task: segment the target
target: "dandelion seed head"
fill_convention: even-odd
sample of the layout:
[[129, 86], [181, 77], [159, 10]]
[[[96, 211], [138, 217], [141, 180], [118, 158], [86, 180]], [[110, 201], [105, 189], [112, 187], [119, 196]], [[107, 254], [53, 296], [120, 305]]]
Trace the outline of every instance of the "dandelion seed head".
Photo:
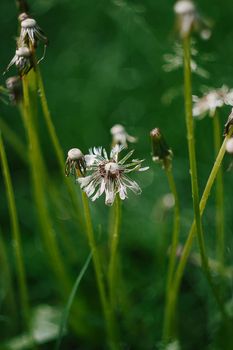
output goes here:
[[80, 149], [76, 148], [73, 148], [69, 150], [68, 153], [68, 158], [71, 160], [78, 160], [82, 158], [83, 158], [83, 154]]
[[25, 47], [19, 47], [16, 51], [16, 55], [20, 57], [30, 57], [31, 55], [30, 49], [28, 47], [24, 46]]
[[9, 78], [8, 78], [5, 83], [8, 91], [10, 102], [13, 104], [17, 104], [22, 98], [23, 93], [22, 88], [22, 84], [21, 80], [19, 76], [14, 76]]

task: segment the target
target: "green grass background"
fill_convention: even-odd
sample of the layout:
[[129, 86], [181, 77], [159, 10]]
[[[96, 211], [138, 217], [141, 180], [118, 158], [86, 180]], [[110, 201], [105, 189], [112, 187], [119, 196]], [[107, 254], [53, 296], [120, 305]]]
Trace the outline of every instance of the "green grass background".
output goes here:
[[[119, 323], [122, 330], [122, 349], [157, 349], [161, 337], [164, 302], [167, 250], [171, 238], [172, 212], [162, 207], [162, 196], [169, 192], [166, 178], [159, 166], [151, 163], [149, 131], [155, 127], [160, 127], [174, 153], [174, 171], [181, 203], [182, 217], [181, 243], [187, 235], [193, 216], [185, 131], [182, 85], [182, 69], [166, 74], [163, 69], [163, 54], [171, 52], [176, 37], [174, 31], [173, 1], [163, 0], [128, 1], [114, 0], [88, 1], [56, 0], [29, 1], [32, 14], [46, 33], [50, 41], [45, 60], [40, 64], [52, 117], [65, 155], [71, 147], [77, 147], [87, 152], [89, 147], [102, 145], [108, 149], [111, 142], [110, 128], [117, 123], [123, 124], [129, 133], [138, 137], [135, 154], [137, 158], [143, 158], [150, 167], [150, 171], [134, 176], [144, 190], [139, 198], [130, 193], [128, 200], [123, 203], [123, 217], [120, 246], [125, 295], [128, 303], [127, 314], [119, 316]], [[23, 237], [23, 244], [31, 304], [35, 306], [44, 303], [62, 308], [65, 304], [59, 299], [58, 286], [50, 270], [40, 236], [28, 169], [8, 143], [6, 147], [12, 176]], [[183, 349], [227, 349], [229, 339], [225, 335], [218, 318], [216, 306], [200, 269], [189, 263], [182, 285], [177, 323]], [[219, 88], [223, 83], [233, 88], [233, 30], [232, 23], [233, 9], [231, 0], [204, 0], [197, 2], [203, 14], [213, 21], [213, 33], [209, 41], [202, 41], [196, 36], [197, 45], [200, 55], [197, 60], [210, 74], [208, 79], [193, 76], [193, 92], [199, 96], [202, 86]], [[88, 254], [88, 248], [82, 231], [74, 223], [75, 218], [40, 110], [38, 121], [38, 130], [51, 181], [60, 193], [54, 202], [50, 200], [48, 209], [53, 217], [55, 229], [62, 253], [74, 281]], [[78, 335], [69, 328], [63, 344], [63, 349], [101, 349], [105, 347], [102, 319], [92, 266], [85, 276], [80, 288], [77, 300], [80, 310]], [[1, 52], [0, 63], [3, 71], [14, 54], [17, 29], [17, 12], [14, 1], [2, 0], [0, 6], [1, 40]], [[196, 143], [200, 189], [203, 189], [214, 160], [211, 118], [207, 118], [196, 122]], [[232, 264], [233, 241], [232, 236], [232, 172], [227, 170], [232, 159], [228, 155], [224, 162], [225, 209], [226, 244], [225, 249], [227, 264]], [[8, 211], [3, 183], [1, 175], [0, 190], [0, 208], [2, 236], [6, 244], [17, 295]], [[109, 208], [105, 207], [102, 198], [91, 205], [97, 234], [104, 250], [106, 246]], [[214, 199], [212, 195], [204, 217], [204, 228], [209, 257], [216, 258], [215, 245]], [[26, 144], [25, 134], [17, 108], [0, 104], [0, 115]], [[2, 341], [15, 334], [3, 316], [0, 333]], [[169, 104], [163, 104], [163, 97], [171, 88], [179, 93]], [[4, 282], [2, 283], [0, 301], [2, 316], [6, 315]], [[225, 300], [230, 302], [232, 295], [232, 280], [227, 283]], [[230, 111], [229, 106], [220, 111], [222, 128]], [[212, 61], [204, 61], [204, 56], [212, 56]], [[51, 349], [51, 345], [45, 345], [40, 349]], [[3, 86], [5, 78], [0, 78]]]

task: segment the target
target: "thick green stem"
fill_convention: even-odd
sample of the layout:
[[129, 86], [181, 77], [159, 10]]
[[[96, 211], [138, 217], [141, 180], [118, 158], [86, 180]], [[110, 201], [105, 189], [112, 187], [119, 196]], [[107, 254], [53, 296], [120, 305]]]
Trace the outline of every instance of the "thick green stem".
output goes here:
[[102, 273], [101, 263], [98, 250], [96, 244], [94, 234], [91, 217], [89, 205], [87, 195], [82, 191], [82, 200], [83, 204], [87, 236], [90, 248], [93, 255], [93, 260], [96, 278], [100, 296], [102, 306], [105, 319], [107, 332], [109, 340], [109, 345], [112, 350], [116, 350], [118, 349], [115, 332], [115, 327], [114, 323], [113, 314], [109, 306], [109, 302], [107, 298], [105, 285], [104, 280], [103, 271]]
[[27, 287], [26, 282], [26, 277], [23, 259], [22, 245], [21, 240], [21, 234], [20, 230], [19, 223], [14, 194], [8, 163], [7, 159], [4, 144], [0, 133], [0, 152], [3, 174], [5, 182], [8, 203], [12, 228], [13, 244], [15, 256], [17, 275], [19, 287], [19, 291], [22, 313], [25, 324], [27, 327], [29, 324], [29, 303]]
[[23, 78], [23, 84], [24, 102], [23, 107], [21, 110], [29, 142], [29, 158], [31, 167], [33, 184], [34, 189], [35, 201], [38, 209], [38, 213], [40, 221], [41, 229], [46, 247], [48, 253], [50, 257], [50, 261], [54, 271], [57, 277], [63, 286], [64, 289], [67, 293], [69, 290], [69, 284], [67, 280], [67, 275], [65, 271], [56, 241], [56, 237], [52, 227], [46, 206], [45, 189], [44, 179], [46, 178], [45, 171], [45, 166], [43, 160], [41, 156], [38, 138], [33, 125], [33, 120], [31, 114], [31, 110], [29, 96], [27, 77], [25, 75]]
[[[196, 231], [196, 224], [195, 219], [193, 222], [183, 249], [181, 257], [176, 271], [174, 276], [172, 288], [172, 292], [170, 293], [169, 304], [169, 313], [168, 317], [169, 321], [169, 330], [171, 337], [173, 334], [173, 327], [176, 308], [177, 303], [178, 293], [180, 286], [185, 267], [190, 253], [193, 241]], [[222, 162], [223, 158], [225, 154], [226, 143], [230, 136], [227, 136], [224, 140], [218, 154], [204, 190], [200, 203], [200, 212], [201, 216], [203, 215], [210, 193]]]
[[[220, 167], [218, 174], [216, 178], [216, 191], [215, 195], [216, 209], [216, 248], [217, 258], [220, 264], [223, 268], [224, 262], [224, 243], [225, 239], [224, 234], [224, 195], [223, 178], [223, 174], [222, 167]], [[215, 155], [217, 155], [221, 146], [221, 133], [222, 135], [220, 124], [217, 110], [213, 118], [214, 145]]]
[[120, 199], [117, 195], [114, 204], [114, 220], [112, 228], [114, 230], [111, 232], [110, 243], [110, 255], [109, 272], [108, 270], [109, 276], [108, 275], [109, 280], [109, 284], [110, 300], [112, 311], [114, 310], [116, 304], [117, 298], [116, 294], [118, 288], [117, 287], [117, 250], [119, 242], [120, 224], [121, 212]]
[[174, 214], [173, 228], [172, 241], [170, 251], [170, 256], [169, 260], [168, 273], [166, 287], [166, 302], [164, 319], [163, 334], [163, 339], [166, 343], [168, 341], [169, 331], [169, 296], [172, 290], [172, 282], [175, 268], [176, 258], [176, 252], [178, 244], [180, 228], [180, 213], [179, 200], [175, 182], [171, 167], [165, 167], [165, 169], [170, 189], [170, 190], [173, 195], [175, 201]]

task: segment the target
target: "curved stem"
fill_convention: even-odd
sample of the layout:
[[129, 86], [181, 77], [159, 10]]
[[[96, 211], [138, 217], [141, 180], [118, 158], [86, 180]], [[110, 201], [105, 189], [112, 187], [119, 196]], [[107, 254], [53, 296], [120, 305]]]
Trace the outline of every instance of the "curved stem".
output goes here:
[[[196, 231], [196, 225], [195, 220], [193, 222], [183, 249], [181, 257], [176, 271], [174, 277], [172, 286], [172, 290], [170, 294], [169, 303], [169, 314], [168, 316], [169, 320], [169, 324], [170, 334], [172, 334], [172, 330], [173, 326], [176, 307], [179, 289], [186, 264], [191, 250], [193, 239], [195, 235]], [[203, 193], [200, 203], [200, 212], [201, 216], [203, 215], [210, 193], [222, 162], [223, 158], [225, 154], [226, 143], [230, 136], [226, 136], [224, 140], [218, 154], [213, 167], [210, 174]], [[225, 316], [225, 310], [224, 313]]]
[[170, 189], [170, 190], [173, 195], [175, 201], [174, 214], [173, 228], [172, 241], [170, 251], [170, 256], [168, 269], [168, 273], [166, 285], [166, 302], [164, 319], [163, 334], [163, 339], [166, 343], [168, 341], [169, 333], [169, 296], [172, 289], [172, 282], [175, 268], [176, 258], [176, 252], [179, 238], [180, 226], [180, 213], [179, 200], [175, 182], [173, 174], [172, 169], [165, 167], [165, 169]]
[[117, 276], [117, 250], [119, 242], [120, 224], [121, 210], [120, 203], [120, 199], [117, 194], [114, 204], [114, 219], [112, 235], [110, 238], [110, 259], [108, 275], [109, 279], [109, 283], [110, 301], [112, 309], [113, 311], [116, 304], [117, 298], [116, 293], [117, 287], [116, 282]]
[[7, 198], [8, 202], [9, 209], [11, 222], [13, 239], [13, 244], [15, 256], [16, 264], [17, 275], [19, 287], [19, 291], [23, 318], [26, 326], [29, 326], [29, 300], [27, 287], [26, 282], [26, 277], [24, 264], [23, 260], [23, 256], [21, 238], [21, 234], [19, 224], [18, 215], [16, 207], [15, 199], [12, 182], [9, 169], [7, 158], [4, 145], [1, 134], [0, 135], [0, 154], [2, 166], [3, 174], [5, 182]]
[[89, 205], [87, 195], [82, 191], [82, 198], [84, 213], [86, 228], [86, 230], [88, 241], [93, 257], [94, 268], [101, 302], [106, 323], [107, 333], [108, 335], [110, 348], [113, 350], [117, 350], [118, 349], [115, 332], [115, 327], [113, 317], [113, 315], [109, 306], [109, 303], [107, 299], [106, 291], [104, 282], [104, 278], [101, 266], [101, 263], [98, 250], [96, 245], [92, 223]]
[[[216, 209], [215, 208], [216, 214], [216, 248], [217, 258], [222, 268], [224, 264], [224, 239], [225, 241], [224, 232], [224, 195], [223, 178], [223, 174], [222, 167], [220, 167], [218, 174], [216, 178], [216, 191], [215, 195]], [[220, 125], [218, 112], [216, 111], [213, 119], [213, 123], [214, 143], [215, 155], [217, 155], [219, 150], [221, 146], [221, 129]]]

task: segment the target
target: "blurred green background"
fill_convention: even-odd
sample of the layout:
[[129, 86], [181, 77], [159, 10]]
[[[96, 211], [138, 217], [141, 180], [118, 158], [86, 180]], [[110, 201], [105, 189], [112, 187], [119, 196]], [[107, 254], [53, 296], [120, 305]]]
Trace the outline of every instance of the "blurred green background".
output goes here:
[[[182, 82], [182, 68], [170, 73], [165, 72], [163, 54], [172, 53], [176, 37], [174, 30], [173, 1], [163, 0], [130, 1], [126, 0], [75, 1], [69, 0], [29, 0], [30, 12], [47, 35], [50, 41], [45, 60], [40, 64], [53, 121], [65, 155], [70, 148], [77, 147], [87, 152], [89, 147], [101, 145], [108, 149], [111, 142], [110, 128], [117, 123], [123, 124], [129, 133], [138, 137], [135, 154], [137, 158], [143, 158], [150, 167], [150, 171], [134, 176], [144, 191], [137, 197], [132, 194], [123, 204], [123, 217], [120, 247], [125, 294], [129, 304], [127, 315], [118, 317], [122, 330], [122, 349], [157, 349], [161, 338], [167, 253], [171, 235], [172, 211], [163, 205], [163, 196], [169, 192], [166, 178], [161, 166], [151, 163], [149, 131], [155, 127], [160, 127], [174, 153], [173, 167], [180, 197], [182, 213], [181, 244], [187, 235], [193, 216], [184, 116]], [[32, 306], [45, 304], [62, 309], [65, 304], [60, 300], [58, 288], [49, 269], [39, 232], [28, 169], [12, 147], [6, 143], [7, 154], [14, 186], [22, 233], [26, 268]], [[177, 324], [183, 349], [227, 349], [227, 342], [218, 315], [215, 303], [200, 269], [190, 263], [187, 269], [182, 286]], [[233, 88], [233, 52], [232, 1], [204, 0], [196, 2], [202, 13], [213, 22], [213, 32], [209, 41], [202, 41], [196, 36], [196, 47], [199, 53], [195, 59], [209, 74], [207, 78], [193, 75], [193, 93], [199, 96], [204, 86], [218, 88], [225, 84]], [[44, 156], [47, 162], [51, 181], [60, 193], [59, 200], [49, 205], [64, 260], [68, 265], [74, 280], [81, 268], [88, 253], [88, 248], [82, 232], [74, 223], [75, 218], [43, 119], [39, 114], [39, 133]], [[61, 349], [102, 349], [104, 332], [98, 298], [93, 272], [91, 266], [81, 285], [77, 299], [80, 311], [78, 333], [69, 328]], [[2, 0], [0, 5], [1, 41], [1, 61], [2, 73], [15, 53], [15, 39], [17, 31], [17, 10], [14, 1]], [[196, 123], [196, 140], [200, 189], [203, 189], [214, 160], [212, 129], [212, 120], [207, 117]], [[228, 155], [224, 162], [225, 207], [226, 227], [226, 260], [229, 265], [233, 264], [232, 213], [232, 171], [227, 171], [232, 159]], [[1, 232], [9, 255], [14, 284], [16, 288], [10, 226], [3, 181], [1, 176], [0, 191]], [[102, 198], [91, 205], [97, 234], [104, 248], [106, 244], [109, 208], [105, 207]], [[204, 227], [209, 257], [216, 258], [215, 244], [214, 199], [212, 195], [204, 217]], [[25, 134], [17, 108], [0, 103], [0, 115], [26, 144]], [[7, 309], [4, 305], [7, 295], [3, 273], [0, 300], [1, 309], [0, 332], [2, 341], [21, 332], [11, 330], [12, 319], [7, 317]], [[232, 301], [232, 279], [226, 282], [226, 300]], [[220, 110], [223, 126], [230, 111], [229, 106]], [[51, 349], [51, 343], [42, 345], [41, 349]], [[72, 251], [66, 249], [71, 241]], [[7, 76], [13, 75], [13, 67]], [[173, 99], [167, 99], [171, 94], [175, 95]], [[0, 80], [3, 86], [5, 77]]]

